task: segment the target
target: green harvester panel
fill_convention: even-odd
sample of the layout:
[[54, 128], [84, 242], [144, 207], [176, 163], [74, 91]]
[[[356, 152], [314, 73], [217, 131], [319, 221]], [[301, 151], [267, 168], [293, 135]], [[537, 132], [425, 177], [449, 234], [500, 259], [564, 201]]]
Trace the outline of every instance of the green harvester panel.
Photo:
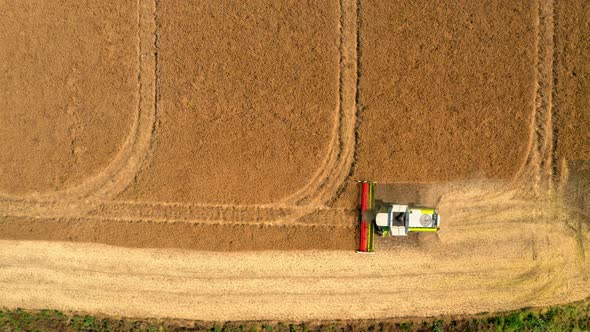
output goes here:
[[[368, 229], [368, 252], [374, 252], [374, 224], [373, 222], [369, 222]], [[370, 181], [369, 186], [369, 209], [371, 212], [374, 208], [374, 191], [375, 183]]]

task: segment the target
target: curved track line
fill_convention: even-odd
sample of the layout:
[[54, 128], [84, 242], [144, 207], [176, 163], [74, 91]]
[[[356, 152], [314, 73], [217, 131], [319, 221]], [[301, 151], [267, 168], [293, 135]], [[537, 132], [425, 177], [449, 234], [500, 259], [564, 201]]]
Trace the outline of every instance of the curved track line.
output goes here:
[[536, 87], [534, 105], [531, 116], [530, 133], [527, 151], [521, 166], [514, 176], [514, 181], [516, 185], [526, 184], [523, 189], [537, 196], [541, 190], [550, 190], [553, 173], [554, 148], [553, 143], [553, 99], [554, 71], [554, 22], [554, 5], [553, 1], [538, 0], [535, 4], [537, 13], [535, 23], [536, 36], [535, 40], [536, 58], [535, 64], [536, 70]]
[[110, 164], [100, 173], [76, 186], [59, 191], [22, 196], [0, 194], [0, 199], [12, 201], [73, 201], [105, 199], [111, 198], [126, 188], [133, 179], [148, 156], [149, 148], [151, 143], [156, 116], [156, 111], [154, 102], [155, 98], [155, 47], [154, 43], [155, 37], [155, 29], [154, 2], [138, 0], [138, 99], [137, 112], [129, 135], [120, 150]]
[[355, 103], [357, 72], [357, 4], [355, 0], [340, 0], [340, 47], [339, 94], [338, 112], [336, 118], [336, 124], [326, 157], [321, 167], [309, 183], [296, 192], [282, 200], [282, 202], [297, 205], [322, 205], [328, 202], [336, 193], [343, 183], [350, 171], [354, 161], [355, 139], [356, 109]]

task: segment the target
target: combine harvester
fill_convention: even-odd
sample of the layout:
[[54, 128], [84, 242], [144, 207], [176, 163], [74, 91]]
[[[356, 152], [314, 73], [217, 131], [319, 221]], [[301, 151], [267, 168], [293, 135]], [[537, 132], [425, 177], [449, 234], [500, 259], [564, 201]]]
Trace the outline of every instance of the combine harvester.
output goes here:
[[430, 208], [418, 206], [412, 206], [403, 204], [387, 203], [375, 200], [375, 182], [369, 181], [360, 181], [361, 188], [360, 207], [360, 243], [358, 253], [370, 253], [374, 252], [374, 236], [376, 234], [382, 237], [393, 236], [407, 236], [409, 232], [438, 232], [440, 223], [440, 217], [436, 208]]

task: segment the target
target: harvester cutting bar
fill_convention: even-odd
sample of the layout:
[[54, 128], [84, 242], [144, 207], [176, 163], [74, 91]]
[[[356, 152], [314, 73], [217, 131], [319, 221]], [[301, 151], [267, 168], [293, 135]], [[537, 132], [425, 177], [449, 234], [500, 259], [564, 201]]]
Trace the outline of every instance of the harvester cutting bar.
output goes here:
[[374, 194], [374, 182], [363, 181], [361, 184], [361, 210], [360, 237], [359, 252], [373, 252], [373, 224], [370, 218], [370, 213], [373, 208]]

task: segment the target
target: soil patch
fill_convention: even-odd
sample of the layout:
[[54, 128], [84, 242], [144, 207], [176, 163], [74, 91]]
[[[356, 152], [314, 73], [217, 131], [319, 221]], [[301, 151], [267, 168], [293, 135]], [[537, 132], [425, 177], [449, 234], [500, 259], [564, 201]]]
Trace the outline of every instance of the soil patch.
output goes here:
[[590, 160], [590, 32], [590, 3], [583, 1], [558, 1], [557, 6], [557, 25], [556, 34], [557, 47], [555, 55], [557, 59], [554, 70], [556, 89], [556, 99], [555, 103], [557, 120], [556, 125], [557, 156], [571, 160]]
[[223, 1], [159, 1], [157, 12], [158, 127], [156, 131], [154, 155], [146, 169], [125, 196], [129, 199], [184, 202], [250, 204], [276, 201], [304, 186], [317, 171], [326, 154], [337, 118], [339, 95], [339, 1], [323, 2], [260, 0], [243, 3]]
[[0, 167], [0, 191], [9, 194], [20, 194], [61, 189], [75, 184], [104, 168], [114, 156], [127, 136], [138, 101], [138, 26], [136, 2], [111, 2], [91, 1], [83, 3], [73, 0], [50, 2], [36, 0], [0, 3], [0, 69]]
[[458, 1], [438, 2], [376, 1], [363, 1], [361, 11], [360, 98], [361, 108], [360, 144], [356, 177], [390, 183], [447, 181], [478, 178], [505, 179], [512, 177], [522, 163], [528, 142], [530, 117], [535, 89], [535, 7], [532, 1], [496, 1], [488, 2]]

